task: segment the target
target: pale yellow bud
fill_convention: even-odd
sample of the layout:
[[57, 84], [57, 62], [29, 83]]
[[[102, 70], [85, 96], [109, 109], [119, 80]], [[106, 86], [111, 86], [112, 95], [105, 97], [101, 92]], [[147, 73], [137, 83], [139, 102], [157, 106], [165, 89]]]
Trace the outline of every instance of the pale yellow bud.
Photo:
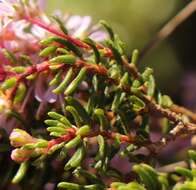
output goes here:
[[15, 147], [20, 147], [26, 144], [32, 143], [36, 143], [38, 140], [30, 135], [25, 131], [20, 129], [14, 129], [10, 135], [10, 137], [9, 137], [11, 145]]
[[29, 159], [33, 151], [34, 150], [17, 149], [19, 148], [15, 149], [14, 149], [11, 154], [11, 156], [12, 160], [13, 160], [19, 163], [26, 161]]

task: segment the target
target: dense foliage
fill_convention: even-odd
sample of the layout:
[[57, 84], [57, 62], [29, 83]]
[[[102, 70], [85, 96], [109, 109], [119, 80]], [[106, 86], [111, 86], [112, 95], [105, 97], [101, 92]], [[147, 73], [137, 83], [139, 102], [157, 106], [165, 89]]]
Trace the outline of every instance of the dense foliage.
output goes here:
[[[126, 46], [104, 20], [100, 22], [106, 32], [102, 31], [99, 26], [89, 28], [88, 18], [74, 17], [54, 16], [49, 18], [31, 1], [8, 1], [6, 6], [11, 9], [0, 17], [2, 25], [0, 40], [1, 49], [0, 53], [1, 61], [0, 69], [1, 89], [1, 102], [0, 161], [1, 168], [0, 175], [0, 187], [10, 189], [12, 184], [16, 184], [23, 189], [52, 189], [93, 190], [146, 190], [168, 189], [179, 190], [196, 189], [196, 152], [190, 148], [186, 161], [167, 166], [160, 166], [159, 160], [157, 156], [160, 150], [178, 137], [190, 136], [196, 133], [195, 114], [173, 103], [170, 97], [161, 93], [155, 82], [152, 69], [148, 68], [140, 72], [137, 67], [137, 62], [139, 54], [138, 50], [134, 50], [131, 56], [126, 55]], [[151, 136], [156, 131], [160, 136], [157, 141]]]

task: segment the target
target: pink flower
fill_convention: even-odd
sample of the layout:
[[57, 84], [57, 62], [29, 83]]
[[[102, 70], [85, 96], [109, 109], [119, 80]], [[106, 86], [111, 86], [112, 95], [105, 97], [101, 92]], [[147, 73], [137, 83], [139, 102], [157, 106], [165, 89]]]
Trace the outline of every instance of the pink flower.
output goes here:
[[42, 75], [40, 74], [37, 79], [37, 81], [35, 87], [35, 98], [40, 102], [46, 101], [47, 102], [52, 103], [56, 102], [57, 98], [57, 95], [56, 95], [51, 91], [55, 88], [53, 87], [48, 87], [49, 80], [48, 76], [44, 75]]
[[15, 19], [15, 20], [20, 19], [24, 16], [29, 16], [36, 15], [36, 13], [39, 13], [41, 8], [37, 5], [42, 5], [43, 7], [43, 0], [39, 0], [36, 4], [34, 0], [29, 0], [25, 2], [26, 1], [16, 0], [1, 0], [0, 3], [0, 17], [7, 17]]
[[16, 0], [1, 0], [0, 5], [0, 17], [10, 16], [14, 16], [13, 15], [15, 12], [15, 10], [13, 6], [19, 1]]
[[83, 17], [76, 15], [69, 17], [67, 21], [66, 22], [66, 26], [68, 30], [72, 33], [72, 36], [77, 37], [82, 37], [89, 28], [89, 27], [91, 23], [91, 17], [89, 16], [85, 16]]
[[77, 38], [82, 38], [89, 37], [94, 40], [98, 42], [101, 42], [107, 39], [108, 38], [108, 34], [104, 31], [100, 29], [100, 25], [92, 25], [92, 20], [90, 16], [68, 15], [70, 14], [61, 15], [63, 14], [60, 12], [56, 12], [55, 15], [62, 19], [65, 24], [65, 25], [68, 30], [70, 35]]
[[[35, 44], [40, 40], [46, 37], [46, 31], [39, 27], [35, 25], [31, 26], [29, 22], [24, 19], [27, 17], [36, 17], [38, 16], [48, 24], [49, 20], [41, 10], [39, 6], [39, 4], [43, 4], [44, 0], [39, 0], [39, 3], [34, 3], [34, 1], [33, 0], [29, 0], [27, 4], [22, 3], [22, 1], [16, 0], [3, 0], [1, 1], [0, 2], [0, 21], [1, 19], [0, 28], [0, 43], [1, 47], [8, 49], [11, 51], [17, 52], [21, 52], [25, 53], [25, 49], [34, 49]], [[27, 42], [31, 41], [31, 43]]]
[[108, 37], [107, 33], [101, 30], [100, 29], [98, 25], [92, 26], [92, 20], [90, 16], [82, 16], [74, 15], [69, 17], [66, 23], [66, 26], [69, 31], [71, 31], [71, 35], [75, 37], [82, 38], [88, 37], [87, 36], [96, 41], [100, 41], [99, 42], [103, 41], [108, 38]]

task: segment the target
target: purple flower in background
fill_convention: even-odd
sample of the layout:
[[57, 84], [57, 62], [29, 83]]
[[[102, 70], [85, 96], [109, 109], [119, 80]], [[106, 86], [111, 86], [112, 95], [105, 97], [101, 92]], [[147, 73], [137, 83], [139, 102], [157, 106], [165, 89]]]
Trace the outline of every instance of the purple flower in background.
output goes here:
[[[38, 11], [44, 7], [45, 3], [45, 1], [43, 0], [37, 0], [37, 2], [36, 4], [34, 0], [23, 1], [19, 0], [1, 0], [0, 3], [1, 3], [0, 10], [0, 16], [3, 17], [9, 16], [10, 17], [20, 16], [20, 14], [29, 14], [33, 13], [34, 14]], [[16, 19], [18, 18], [13, 18]], [[25, 12], [22, 12], [23, 11]]]
[[1, 0], [0, 5], [0, 13], [1, 25], [6, 26], [6, 25], [14, 20], [21, 20], [23, 17], [28, 16], [33, 16], [40, 15], [41, 7], [38, 5], [41, 5], [41, 3], [35, 3], [35, 1], [31, 0], [27, 1], [15, 0]]
[[70, 35], [74, 37], [83, 39], [83, 38], [87, 37], [87, 36], [95, 41], [100, 42], [102, 42], [108, 38], [108, 34], [104, 31], [100, 29], [100, 25], [99, 24], [95, 25], [92, 24], [92, 18], [89, 16], [71, 15], [67, 14], [63, 15], [60, 11], [56, 11], [54, 14], [60, 18], [64, 18], [62, 20], [64, 21], [65, 25], [68, 30]]
[[108, 38], [108, 34], [104, 31], [101, 30], [99, 25], [92, 25], [92, 20], [90, 16], [84, 16], [72, 15], [74, 16], [70, 16], [66, 21], [66, 26], [69, 31], [70, 29], [70, 34], [74, 36], [75, 37], [84, 38], [88, 36], [90, 38], [98, 42], [101, 42], [107, 39]]
[[[40, 16], [43, 21], [44, 19], [44, 22], [48, 22], [49, 20], [42, 11], [42, 7], [38, 6], [40, 5], [43, 6], [44, 1], [39, 0], [39, 5], [33, 1], [31, 0], [26, 2], [28, 2], [27, 4], [21, 2], [23, 1], [15, 0], [2, 0], [0, 3], [0, 21], [1, 19], [0, 28], [0, 44], [2, 48], [5, 48], [13, 52], [21, 52], [26, 53], [25, 49], [31, 49], [37, 51], [37, 47], [36, 43], [41, 39], [43, 39], [46, 35], [46, 31], [37, 26], [33, 25], [29, 25], [31, 24], [25, 20], [24, 19], [25, 16]], [[27, 42], [31, 41], [31, 43]]]

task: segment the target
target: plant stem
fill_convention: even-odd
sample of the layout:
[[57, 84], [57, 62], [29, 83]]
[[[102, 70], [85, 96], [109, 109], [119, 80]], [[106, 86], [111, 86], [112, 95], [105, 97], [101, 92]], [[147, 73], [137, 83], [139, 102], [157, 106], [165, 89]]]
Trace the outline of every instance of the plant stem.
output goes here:
[[78, 46], [79, 47], [87, 49], [91, 48], [90, 47], [90, 46], [83, 42], [77, 39], [71, 37], [71, 36], [64, 34], [61, 32], [60, 32], [54, 28], [48, 25], [37, 19], [29, 17], [30, 16], [26, 16], [25, 18], [24, 16], [24, 19], [31, 23], [36, 25], [40, 27], [41, 28], [42, 28], [55, 35], [63, 38]]
[[[49, 25], [48, 25], [41, 20], [36, 19], [28, 16], [25, 16], [24, 19], [25, 20], [32, 24], [36, 25], [45, 30], [57, 36], [67, 40], [70, 42], [83, 49], [91, 50], [92, 48], [86, 43], [79, 39], [73, 37], [69, 35], [63, 34], [65, 33], [60, 32], [55, 28], [54, 28]], [[104, 51], [104, 55], [107, 57], [112, 57], [113, 55], [112, 51], [108, 48], [99, 43], [96, 43], [96, 47], [99, 49], [103, 49]]]
[[157, 169], [159, 172], [169, 173], [170, 172], [174, 172], [176, 167], [180, 167], [187, 168], [188, 166], [188, 165], [185, 161], [181, 161], [179, 162], [174, 163], [167, 165], [163, 166]]
[[190, 118], [195, 124], [196, 122], [196, 113], [193, 112], [189, 110], [188, 109], [178, 105], [175, 104], [171, 106], [171, 110], [177, 113], [184, 114]]
[[[196, 130], [196, 124], [186, 122], [186, 123], [183, 121], [180, 115], [172, 110], [163, 108], [146, 95], [141, 95], [140, 97], [146, 104], [148, 111], [153, 114], [164, 117], [168, 118], [168, 119], [176, 124], [176, 127], [171, 131], [172, 133], [167, 137], [162, 140], [165, 140], [160, 143], [162, 144], [166, 144], [166, 141], [169, 141], [176, 138], [176, 136], [181, 135], [185, 135], [194, 134]], [[106, 77], [107, 80], [112, 83], [120, 84], [120, 81], [118, 80], [111, 79], [108, 75], [108, 71], [106, 67], [100, 65], [90, 64], [86, 62], [83, 60], [77, 60], [77, 62], [73, 66], [81, 68], [85, 67], [86, 68], [88, 72], [92, 72], [102, 76]], [[32, 67], [32, 66], [28, 68], [26, 72], [21, 75], [19, 75], [18, 81], [22, 80], [29, 75], [36, 73], [42, 72], [47, 70], [50, 69], [49, 64], [47, 61], [42, 63]], [[130, 86], [124, 86], [123, 85], [122, 90], [123, 91], [130, 94], [135, 94], [131, 91]], [[130, 72], [133, 70], [129, 70]]]
[[176, 28], [181, 24], [188, 18], [196, 11], [196, 0], [193, 0], [174, 17], [168, 22], [163, 27], [150, 41], [143, 49], [141, 52], [138, 63], [140, 63], [149, 52], [153, 49], [160, 43], [164, 40], [175, 31]]

